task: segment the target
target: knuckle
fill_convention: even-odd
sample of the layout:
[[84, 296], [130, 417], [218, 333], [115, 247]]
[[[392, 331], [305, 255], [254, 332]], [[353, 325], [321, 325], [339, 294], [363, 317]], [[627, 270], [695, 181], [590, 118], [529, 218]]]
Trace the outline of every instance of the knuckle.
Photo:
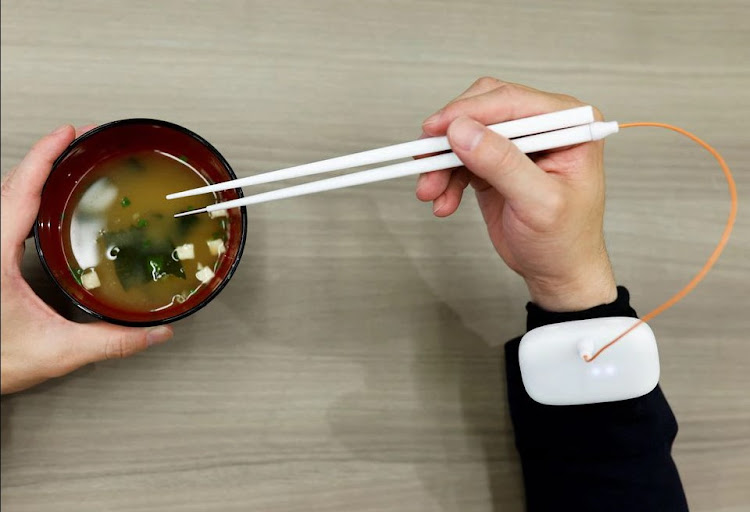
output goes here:
[[557, 94], [558, 99], [563, 102], [566, 103], [573, 105], [581, 105], [585, 104], [582, 101], [575, 97], [571, 95], [565, 94]]
[[13, 183], [15, 175], [17, 171], [17, 167], [14, 167], [5, 177], [2, 181], [1, 188], [2, 199], [7, 199], [12, 197], [14, 188], [15, 188]]
[[592, 106], [594, 113], [595, 120], [600, 121], [604, 121], [605, 118], [603, 114], [600, 109], [595, 106]]
[[121, 359], [127, 356], [127, 345], [125, 337], [121, 335], [114, 335], [107, 340], [105, 344], [105, 353], [104, 355], [106, 360], [115, 359]]
[[3, 200], [7, 200], [13, 196], [12, 187], [8, 180], [4, 180], [2, 183], [1, 188], [1, 196]]
[[520, 153], [508, 139], [497, 138], [498, 141], [495, 145], [495, 157], [497, 168], [504, 174], [508, 174], [513, 172], [520, 167], [519, 157]]
[[588, 105], [572, 95], [554, 92], [540, 92], [547, 97], [547, 102], [550, 108], [557, 110], [573, 108]]
[[564, 213], [566, 206], [566, 202], [564, 197], [562, 193], [558, 192], [552, 192], [547, 199], [548, 203], [548, 211], [551, 216], [555, 219], [561, 218]]
[[516, 93], [524, 89], [524, 87], [518, 84], [509, 82], [501, 82], [499, 85], [498, 90], [502, 91], [507, 94], [512, 93]]
[[496, 101], [495, 95], [501, 96], [512, 91], [513, 85], [497, 81], [496, 86], [491, 88], [482, 96], [474, 96], [458, 99], [447, 105], [443, 110], [443, 114], [449, 118], [454, 119], [468, 112], [475, 111], [481, 104], [485, 104], [489, 101]]
[[555, 191], [546, 195], [544, 199], [544, 208], [540, 209], [538, 213], [538, 224], [543, 229], [550, 229], [560, 225], [564, 216], [566, 207], [566, 202], [564, 196], [559, 191]]
[[513, 83], [501, 83], [493, 90], [489, 93], [493, 98], [494, 101], [513, 101], [513, 98], [519, 94], [522, 90], [521, 86]]
[[441, 112], [443, 118], [451, 121], [460, 116], [465, 109], [465, 99], [461, 99], [452, 102], [447, 105], [443, 108]]
[[472, 85], [472, 88], [485, 88], [494, 86], [502, 84], [503, 82], [496, 78], [489, 76], [482, 76], [476, 80]]
[[145, 347], [145, 332], [135, 336], [131, 333], [124, 332], [122, 333], [116, 333], [108, 337], [105, 346], [104, 358], [108, 360], [111, 359], [122, 359], [133, 355]]
[[[556, 96], [559, 102], [569, 108], [588, 105], [576, 97], [566, 94], [557, 94]], [[595, 120], [600, 121], [604, 119], [603, 115], [599, 109], [592, 105], [594, 113]]]

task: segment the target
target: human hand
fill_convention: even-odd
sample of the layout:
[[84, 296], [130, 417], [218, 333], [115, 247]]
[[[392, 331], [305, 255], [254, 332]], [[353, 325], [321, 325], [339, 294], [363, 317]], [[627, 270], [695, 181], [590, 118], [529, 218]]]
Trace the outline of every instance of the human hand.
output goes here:
[[573, 97], [539, 91], [525, 86], [502, 82], [493, 78], [481, 78], [462, 94], [424, 122], [422, 128], [426, 136], [447, 135], [453, 151], [466, 167], [423, 174], [418, 180], [416, 192], [420, 200], [433, 202], [433, 213], [439, 217], [449, 216], [457, 210], [464, 190], [470, 183], [473, 187], [493, 245], [506, 264], [524, 278], [533, 301], [542, 308], [552, 311], [575, 311], [614, 301], [617, 295], [615, 281], [604, 241], [603, 224], [605, 185], [603, 166], [603, 141], [592, 142], [528, 156], [522, 153], [507, 139], [487, 129], [485, 125], [585, 105]]
[[88, 363], [107, 359], [127, 357], [155, 343], [161, 343], [172, 337], [172, 327], [163, 326], [147, 329], [119, 327], [102, 322], [85, 324], [71, 322], [58, 315], [33, 292], [22, 276], [20, 268], [25, 246], [25, 239], [33, 226], [39, 209], [42, 189], [55, 160], [77, 135], [84, 132], [85, 128], [77, 133], [72, 126], [66, 125], [38, 141], [16, 168], [12, 170], [2, 182], [1, 251], [1, 354], [2, 358], [0, 390], [2, 394], [20, 391], [54, 377], [62, 376]]

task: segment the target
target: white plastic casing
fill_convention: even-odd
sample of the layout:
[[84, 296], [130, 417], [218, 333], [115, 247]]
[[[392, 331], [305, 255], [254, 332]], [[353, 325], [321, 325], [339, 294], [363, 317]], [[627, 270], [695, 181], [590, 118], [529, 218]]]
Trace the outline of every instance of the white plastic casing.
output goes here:
[[660, 368], [657, 347], [653, 332], [647, 324], [642, 324], [602, 353], [593, 362], [586, 362], [582, 357], [585, 353], [590, 355], [629, 328], [639, 320], [629, 317], [608, 317], [547, 325], [531, 330], [522, 338], [519, 348], [519, 363], [524, 386], [531, 399], [546, 405], [576, 405], [625, 400], [645, 395], [655, 388], [659, 380]]

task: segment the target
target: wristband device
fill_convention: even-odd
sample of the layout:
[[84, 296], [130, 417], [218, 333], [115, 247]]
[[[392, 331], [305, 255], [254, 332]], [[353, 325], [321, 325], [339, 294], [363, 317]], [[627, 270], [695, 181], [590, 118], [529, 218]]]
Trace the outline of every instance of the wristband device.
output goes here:
[[[653, 332], [649, 326], [635, 317], [609, 317], [550, 324], [529, 331], [521, 340], [519, 347], [519, 363], [524, 387], [533, 400], [546, 405], [574, 405], [625, 400], [647, 394], [655, 388], [659, 380], [660, 368], [657, 347]], [[601, 349], [603, 344], [624, 332], [628, 331], [619, 341], [593, 361], [593, 356]]]
[[718, 259], [728, 241], [736, 218], [738, 203], [736, 186], [728, 165], [715, 149], [695, 135], [677, 127], [662, 123], [639, 122], [620, 124], [618, 128], [643, 127], [666, 128], [686, 136], [707, 150], [718, 162], [727, 181], [731, 203], [729, 214], [721, 238], [702, 268], [680, 291], [640, 319], [625, 317], [600, 318], [546, 325], [529, 331], [522, 339], [519, 346], [519, 364], [524, 387], [533, 400], [546, 405], [576, 405], [625, 400], [645, 395], [657, 387], [660, 371], [658, 353], [653, 332], [646, 322], [672, 307], [697, 286]]

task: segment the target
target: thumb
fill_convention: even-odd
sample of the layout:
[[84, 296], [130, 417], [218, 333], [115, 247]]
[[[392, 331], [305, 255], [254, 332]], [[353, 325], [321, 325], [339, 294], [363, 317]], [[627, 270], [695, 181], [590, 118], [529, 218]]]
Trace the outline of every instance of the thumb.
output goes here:
[[475, 120], [464, 116], [456, 119], [448, 127], [447, 136], [453, 151], [470, 171], [494, 188], [514, 207], [529, 208], [543, 207], [552, 190], [556, 185], [553, 179], [524, 154], [508, 139], [490, 130]]
[[111, 359], [119, 359], [131, 356], [146, 349], [152, 345], [165, 342], [173, 337], [173, 329], [168, 326], [160, 326], [149, 328], [133, 328], [117, 326], [101, 322], [86, 324], [77, 324], [72, 350], [81, 365], [93, 362]]

